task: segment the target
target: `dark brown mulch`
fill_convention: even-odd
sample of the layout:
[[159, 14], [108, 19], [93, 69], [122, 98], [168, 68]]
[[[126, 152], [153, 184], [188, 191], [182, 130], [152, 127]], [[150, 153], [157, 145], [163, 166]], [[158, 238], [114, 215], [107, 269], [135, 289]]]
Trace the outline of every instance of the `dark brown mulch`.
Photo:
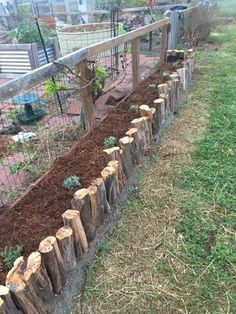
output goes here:
[[[162, 67], [156, 74], [149, 77], [141, 83], [137, 91], [132, 94], [126, 101], [110, 112], [108, 117], [85, 137], [79, 141], [68, 154], [56, 160], [51, 170], [16, 206], [1, 213], [0, 218], [1, 227], [0, 230], [0, 252], [4, 250], [5, 246], [11, 246], [22, 245], [24, 256], [28, 256], [32, 251], [37, 250], [40, 241], [44, 238], [55, 233], [62, 225], [61, 214], [72, 206], [70, 204], [74, 191], [69, 191], [63, 187], [63, 182], [65, 178], [72, 175], [76, 175], [80, 177], [81, 187], [88, 187], [92, 179], [99, 177], [101, 171], [106, 165], [103, 154], [104, 139], [112, 135], [118, 139], [124, 136], [126, 131], [129, 129], [131, 120], [139, 115], [129, 109], [131, 104], [141, 105], [144, 104], [152, 104], [153, 100], [157, 98], [157, 91], [152, 91], [147, 88], [148, 84], [161, 84], [166, 80], [161, 74], [165, 70], [173, 70], [172, 66], [168, 64]], [[4, 283], [7, 271], [0, 257], [0, 284]]]

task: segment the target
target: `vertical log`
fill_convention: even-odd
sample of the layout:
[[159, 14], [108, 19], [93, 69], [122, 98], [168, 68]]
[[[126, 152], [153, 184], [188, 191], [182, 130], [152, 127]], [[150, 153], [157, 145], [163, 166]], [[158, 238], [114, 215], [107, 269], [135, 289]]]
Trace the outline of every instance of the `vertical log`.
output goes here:
[[160, 129], [165, 123], [165, 103], [164, 99], [159, 98], [159, 99], [154, 100], [153, 104], [157, 111], [158, 121], [158, 128]]
[[139, 135], [138, 130], [137, 128], [133, 128], [129, 129], [126, 133], [126, 135], [134, 139], [135, 150], [137, 153], [137, 164], [139, 164], [142, 160], [142, 156], [140, 148], [140, 145], [141, 147], [140, 142], [141, 140]]
[[17, 308], [11, 296], [11, 294], [9, 288], [5, 286], [0, 285], [0, 313], [3, 314], [19, 314], [23, 313], [19, 310]]
[[[106, 189], [104, 182], [102, 178], [97, 178], [91, 182], [91, 186], [92, 185], [97, 187], [97, 193], [99, 201], [98, 207], [100, 208], [101, 214], [101, 215], [109, 212], [110, 210], [110, 206], [107, 200]], [[101, 221], [103, 224], [102, 220], [101, 218]]]
[[168, 47], [168, 33], [169, 25], [166, 25], [162, 27], [161, 41], [160, 44], [160, 63], [163, 63], [166, 59], [165, 60], [166, 56], [166, 51]]
[[158, 130], [158, 119], [157, 112], [155, 108], [151, 108], [147, 105], [141, 105], [139, 108], [141, 116], [143, 117], [147, 117], [148, 118], [150, 123], [151, 123], [153, 133], [156, 134]]
[[79, 210], [81, 219], [85, 232], [88, 242], [90, 242], [94, 239], [96, 232], [95, 225], [94, 227], [92, 216], [92, 209], [91, 207], [89, 193], [87, 189], [81, 189], [77, 191], [76, 191], [72, 200], [72, 205], [74, 209]]
[[88, 130], [94, 126], [95, 124], [95, 118], [93, 101], [92, 92], [92, 87], [86, 83], [90, 80], [88, 67], [88, 63], [87, 58], [76, 65], [76, 71], [79, 76], [80, 76], [79, 83], [79, 84], [82, 89], [81, 89], [80, 93], [82, 100], [84, 110], [86, 129]]
[[73, 231], [74, 242], [75, 250], [76, 257], [78, 258], [82, 255], [82, 250], [86, 253], [88, 250], [88, 244], [86, 235], [80, 217], [80, 212], [77, 210], [66, 210], [62, 215], [63, 222], [65, 226], [70, 226]]
[[149, 118], [145, 117], [140, 117], [142, 118], [138, 118], [131, 121], [132, 126], [138, 129], [138, 131], [140, 135], [141, 141], [140, 140], [141, 150], [143, 153], [148, 150], [148, 149], [152, 143], [152, 127], [151, 129], [150, 124], [148, 121]]
[[66, 283], [66, 273], [64, 268], [63, 261], [61, 255], [56, 238], [57, 237], [51, 236], [47, 237], [47, 238], [40, 242], [39, 249], [39, 251], [41, 254], [43, 262], [47, 270], [49, 276], [52, 283], [53, 289], [56, 294], [59, 294], [62, 290], [64, 286]]
[[168, 40], [168, 49], [175, 49], [177, 45], [178, 37], [179, 19], [179, 15], [177, 10], [173, 10], [171, 14], [170, 19], [171, 26], [169, 35]]
[[108, 202], [110, 205], [114, 204], [117, 198], [116, 177], [115, 179], [115, 169], [111, 167], [107, 166], [109, 167], [105, 167], [101, 172], [101, 175], [104, 181], [104, 182], [106, 189], [107, 198]]
[[134, 165], [137, 165], [138, 162], [137, 157], [137, 151], [135, 151], [134, 139], [131, 137], [125, 136], [127, 137], [124, 137], [119, 140], [120, 146], [123, 152], [122, 156], [125, 174], [126, 174], [126, 177], [130, 177], [131, 174], [133, 170]]
[[140, 78], [139, 64], [140, 62], [140, 38], [136, 38], [131, 41], [132, 57], [132, 74], [133, 86], [133, 90], [136, 90], [138, 86]]
[[98, 190], [97, 186], [92, 185], [88, 187], [88, 188], [90, 199], [91, 207], [92, 211], [92, 215], [93, 223], [96, 229], [102, 225], [104, 221], [104, 211], [103, 207], [102, 200], [100, 197], [100, 194]]
[[56, 236], [58, 244], [62, 258], [65, 269], [68, 272], [74, 269], [76, 265], [76, 260], [74, 243], [74, 239], [73, 232], [72, 228], [68, 226], [63, 226], [65, 227], [62, 227], [57, 231]]
[[[108, 162], [108, 166], [113, 168], [115, 171], [116, 187], [117, 195], [119, 195], [121, 193], [122, 189], [120, 188], [119, 173], [119, 162], [116, 160], [112, 160]], [[123, 154], [122, 152], [122, 156], [123, 158]]]

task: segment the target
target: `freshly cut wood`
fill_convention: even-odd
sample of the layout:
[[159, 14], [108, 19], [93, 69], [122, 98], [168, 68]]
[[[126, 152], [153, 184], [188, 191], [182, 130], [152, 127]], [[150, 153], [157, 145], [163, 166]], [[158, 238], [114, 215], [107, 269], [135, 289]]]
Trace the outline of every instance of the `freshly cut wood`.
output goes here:
[[130, 177], [131, 174], [133, 170], [133, 167], [138, 164], [138, 160], [137, 157], [138, 153], [137, 153], [134, 141], [134, 139], [130, 137], [127, 136], [122, 138], [119, 141], [120, 146], [123, 152], [122, 156], [124, 168], [124, 170], [126, 177]]
[[[91, 186], [92, 185], [97, 187], [97, 194], [99, 202], [98, 203], [98, 207], [99, 207], [101, 212], [103, 215], [104, 217], [104, 214], [110, 212], [110, 206], [107, 200], [106, 189], [104, 182], [102, 178], [96, 178], [91, 182]], [[102, 219], [101, 220], [102, 222]]]
[[141, 162], [142, 158], [142, 156], [140, 148], [140, 143], [141, 139], [139, 135], [138, 130], [137, 128], [133, 128], [129, 129], [126, 133], [126, 135], [134, 139], [135, 150], [137, 153], [137, 164], [139, 164]]
[[117, 198], [116, 178], [115, 175], [115, 169], [111, 167], [107, 166], [101, 171], [101, 175], [104, 181], [106, 189], [107, 199], [110, 206], [115, 203], [115, 202]]
[[158, 93], [160, 97], [160, 94], [168, 94], [168, 84], [164, 83], [163, 84], [159, 84], [158, 87]]
[[11, 296], [11, 294], [9, 288], [5, 286], [0, 285], [0, 314], [20, 314], [23, 312], [19, 310], [18, 310]]
[[192, 49], [188, 49], [187, 52], [187, 57], [189, 58], [193, 58], [194, 56], [194, 50]]
[[[96, 228], [100, 227], [103, 224], [104, 220], [104, 211], [102, 203], [101, 205], [102, 200], [101, 200], [99, 192], [97, 186], [92, 185], [88, 187], [92, 212], [92, 215], [93, 223], [95, 227]], [[117, 171], [118, 173], [118, 168]]]
[[179, 105], [179, 92], [180, 82], [178, 73], [172, 73], [170, 76], [171, 81], [172, 79], [173, 85], [173, 100], [174, 104], [173, 109], [174, 107], [174, 112], [176, 112]]
[[74, 239], [73, 232], [72, 228], [68, 226], [63, 226], [65, 227], [62, 227], [57, 231], [56, 236], [58, 244], [62, 258], [64, 265], [66, 271], [70, 271], [74, 269], [76, 265], [76, 260], [74, 243]]
[[[152, 143], [152, 129], [148, 120], [150, 119], [146, 117], [140, 117], [142, 118], [138, 118], [131, 121], [132, 126], [138, 129], [138, 131], [140, 138], [141, 152], [144, 152], [148, 150]], [[144, 153], [143, 154], [144, 156]]]
[[155, 100], [154, 100], [153, 104], [156, 109], [157, 113], [158, 121], [158, 129], [160, 129], [165, 123], [165, 103], [164, 99], [159, 98]]
[[167, 118], [170, 114], [170, 102], [169, 95], [167, 92], [166, 94], [164, 93], [162, 94], [160, 94], [159, 97], [164, 100], [165, 106], [165, 117]]
[[52, 236], [50, 236], [41, 241], [39, 247], [39, 252], [41, 253], [42, 259], [43, 262], [47, 270], [50, 280], [51, 280], [53, 289], [56, 294], [59, 294], [62, 290], [66, 283], [66, 274], [61, 254], [58, 245], [56, 237]]
[[141, 117], [147, 117], [149, 120], [151, 124], [153, 119], [153, 114], [151, 108], [147, 105], [141, 105], [139, 108], [140, 113]]
[[[108, 162], [108, 166], [113, 168], [115, 170], [116, 186], [117, 195], [119, 195], [120, 194], [122, 189], [120, 189], [119, 174], [119, 162], [117, 160], [113, 160]], [[123, 154], [122, 152], [122, 156], [123, 158]]]
[[186, 68], [180, 68], [182, 69], [177, 69], [177, 73], [179, 74], [180, 80], [180, 101], [182, 101], [185, 96], [187, 87], [186, 76]]
[[159, 128], [158, 116], [158, 112], [157, 112], [156, 108], [151, 108], [152, 113], [153, 117], [152, 124], [152, 130], [153, 134], [156, 134], [158, 132]]
[[174, 87], [173, 82], [172, 80], [168, 80], [167, 82], [168, 88], [169, 103], [170, 109], [170, 113], [173, 113], [174, 111], [174, 104], [175, 106], [174, 99]]
[[12, 294], [13, 299], [18, 308], [22, 310], [23, 313], [30, 314], [35, 314], [52, 313], [54, 308], [54, 294], [52, 288], [51, 282], [48, 276], [48, 274], [42, 262], [41, 255], [39, 252], [32, 252], [26, 262], [22, 257], [16, 260], [13, 267], [8, 274], [6, 280], [6, 285], [10, 290]]
[[70, 226], [73, 231], [74, 244], [76, 257], [79, 258], [82, 254], [82, 250], [86, 253], [88, 250], [88, 243], [84, 228], [82, 224], [79, 211], [71, 209], [64, 212], [62, 215], [64, 226]]
[[80, 212], [80, 216], [85, 232], [88, 242], [90, 242], [94, 239], [96, 232], [95, 225], [94, 227], [92, 216], [92, 210], [90, 201], [89, 192], [87, 189], [80, 189], [74, 193], [74, 196], [72, 200], [72, 207]]
[[120, 148], [121, 147], [116, 146], [108, 149], [104, 149], [103, 152], [104, 152], [104, 156], [107, 162], [114, 160], [117, 160], [119, 163], [119, 189], [122, 190], [123, 186], [126, 184], [127, 180], [127, 179], [125, 176], [123, 168], [122, 160], [121, 158], [122, 152]]

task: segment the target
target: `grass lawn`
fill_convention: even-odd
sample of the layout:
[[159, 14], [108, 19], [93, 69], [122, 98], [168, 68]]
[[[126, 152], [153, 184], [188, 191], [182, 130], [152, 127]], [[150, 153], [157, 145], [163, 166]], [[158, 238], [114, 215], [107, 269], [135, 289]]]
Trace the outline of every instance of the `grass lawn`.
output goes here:
[[154, 146], [149, 162], [140, 173], [139, 183], [123, 206], [123, 212], [115, 232], [106, 244], [102, 246], [98, 255], [87, 269], [87, 276], [83, 291], [78, 298], [78, 304], [75, 313], [144, 313], [153, 314], [160, 313], [227, 314], [236, 313], [236, 25], [217, 29], [210, 41], [220, 44], [218, 50], [198, 51], [196, 78], [191, 95], [178, 116], [169, 128], [161, 144]]

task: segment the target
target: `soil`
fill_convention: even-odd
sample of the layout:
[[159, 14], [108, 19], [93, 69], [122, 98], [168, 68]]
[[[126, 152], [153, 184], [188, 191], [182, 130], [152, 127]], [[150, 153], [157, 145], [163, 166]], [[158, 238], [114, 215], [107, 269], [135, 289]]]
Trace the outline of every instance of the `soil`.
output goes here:
[[97, 24], [83, 25], [68, 27], [65, 29], [59, 30], [62, 32], [67, 32], [65, 33], [71, 32], [69, 33], [80, 32], [94, 32], [96, 31], [110, 29], [111, 27], [112, 26], [108, 23], [104, 24]]
[[[89, 186], [92, 180], [100, 176], [100, 172], [107, 165], [103, 155], [104, 143], [104, 139], [110, 136], [114, 136], [118, 139], [124, 136], [126, 131], [130, 128], [130, 122], [135, 118], [139, 116], [138, 112], [134, 112], [129, 109], [131, 104], [141, 105], [146, 104], [152, 105], [153, 101], [157, 98], [157, 90], [150, 90], [147, 88], [149, 84], [161, 84], [167, 80], [161, 74], [166, 70], [172, 71], [176, 69], [170, 64], [164, 64], [155, 74], [141, 82], [137, 91], [132, 93], [129, 98], [111, 111], [106, 119], [96, 127], [86, 136], [78, 141], [78, 143], [65, 155], [57, 159], [54, 163], [49, 173], [11, 209], [9, 208], [0, 214], [1, 227], [0, 232], [0, 252], [4, 250], [5, 246], [12, 246], [21, 245], [23, 249], [22, 253], [25, 257], [37, 249], [41, 240], [47, 236], [55, 234], [58, 229], [62, 226], [62, 220], [61, 216], [63, 212], [71, 207], [71, 201], [74, 191], [70, 191], [63, 187], [63, 182], [68, 176], [75, 175], [80, 177], [81, 184], [81, 188]], [[8, 270], [7, 270], [0, 257], [0, 284], [3, 284]]]

